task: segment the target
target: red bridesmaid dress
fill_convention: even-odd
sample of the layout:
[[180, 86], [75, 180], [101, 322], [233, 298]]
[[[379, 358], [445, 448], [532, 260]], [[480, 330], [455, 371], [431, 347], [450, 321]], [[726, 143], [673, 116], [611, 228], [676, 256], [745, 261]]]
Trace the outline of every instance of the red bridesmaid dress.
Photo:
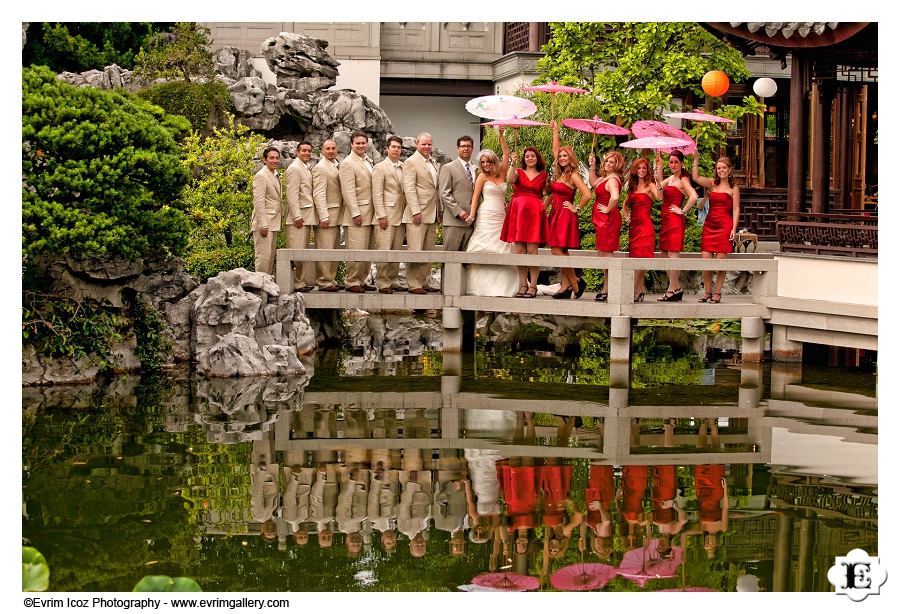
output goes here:
[[666, 185], [663, 189], [663, 199], [661, 211], [661, 221], [659, 237], [659, 251], [667, 251], [678, 252], [682, 251], [684, 245], [685, 223], [684, 215], [671, 212], [671, 205], [681, 207], [685, 196], [676, 186]]
[[516, 242], [546, 244], [549, 229], [548, 219], [546, 215], [543, 199], [545, 186], [548, 179], [547, 171], [540, 171], [533, 180], [529, 179], [523, 169], [517, 167], [516, 171], [518, 178], [513, 185], [513, 193], [508, 212], [504, 220], [500, 238], [505, 242], [512, 243]]
[[627, 201], [630, 209], [629, 238], [629, 257], [654, 258], [654, 245], [655, 241], [653, 225], [651, 217], [652, 200], [649, 194], [635, 192], [630, 194]]
[[547, 241], [548, 246], [560, 248], [575, 249], [580, 249], [580, 238], [578, 228], [578, 216], [563, 206], [563, 201], [574, 202], [576, 188], [559, 181], [553, 181], [550, 187], [553, 200], [549, 217], [549, 231]]
[[733, 223], [733, 199], [729, 193], [709, 191], [709, 210], [703, 225], [701, 241], [701, 250], [705, 252], [722, 253], [731, 253], [733, 247], [729, 237]]
[[623, 466], [622, 487], [621, 514], [623, 519], [634, 522], [638, 522], [643, 511], [642, 502], [647, 483], [648, 467], [645, 465]]
[[721, 482], [725, 474], [724, 465], [697, 465], [694, 469], [696, 495], [699, 506], [699, 517], [701, 521], [717, 521], [722, 520], [722, 513], [721, 502], [725, 495], [724, 489]]
[[543, 497], [543, 524], [551, 527], [559, 525], [565, 522], [565, 515], [566, 509], [565, 502], [569, 497], [573, 475], [573, 465], [540, 466], [540, 480]]
[[590, 503], [595, 501], [600, 503], [600, 508], [609, 513], [612, 501], [615, 496], [613, 473], [613, 465], [590, 465], [588, 487], [584, 489], [584, 498], [587, 508], [586, 521], [596, 531], [602, 520], [600, 509], [591, 509]]
[[509, 531], [513, 532], [518, 528], [533, 528], [537, 526], [537, 497], [538, 491], [537, 468], [533, 466], [511, 466], [502, 462], [497, 462], [497, 471], [501, 489], [501, 494], [506, 506], [507, 515], [510, 521]]
[[664, 508], [663, 503], [675, 499], [677, 494], [677, 486], [676, 467], [672, 465], [651, 467], [651, 493], [653, 521], [659, 523], [670, 523], [675, 521], [677, 516], [676, 512], [673, 507]]
[[606, 184], [611, 177], [606, 177], [598, 183], [595, 189], [596, 198], [592, 213], [592, 221], [595, 227], [596, 235], [596, 250], [602, 252], [613, 252], [618, 250], [622, 219], [618, 204], [607, 213], [603, 213], [599, 210], [599, 206], [608, 206], [610, 195]]

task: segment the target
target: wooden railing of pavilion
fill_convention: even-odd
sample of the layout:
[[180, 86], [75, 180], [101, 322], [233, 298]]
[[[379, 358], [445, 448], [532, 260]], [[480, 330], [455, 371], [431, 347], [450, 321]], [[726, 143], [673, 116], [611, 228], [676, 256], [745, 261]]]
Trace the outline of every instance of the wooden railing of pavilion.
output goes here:
[[845, 255], [878, 255], [878, 234], [877, 215], [868, 214], [856, 215], [795, 213], [778, 213], [776, 226], [778, 239], [782, 251], [818, 254]]

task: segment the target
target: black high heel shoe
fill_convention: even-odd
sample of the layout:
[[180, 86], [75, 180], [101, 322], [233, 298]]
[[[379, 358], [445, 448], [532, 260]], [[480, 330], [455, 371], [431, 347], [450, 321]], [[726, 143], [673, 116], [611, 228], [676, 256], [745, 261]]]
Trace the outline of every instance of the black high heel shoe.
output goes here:
[[560, 290], [551, 296], [555, 299], [567, 299], [571, 298], [572, 294], [572, 289], [573, 288], [569, 287], [564, 290]]
[[574, 298], [578, 299], [582, 296], [587, 286], [586, 282], [582, 278], [578, 278], [578, 287], [574, 294]]
[[634, 303], [643, 302], [645, 294], [645, 292], [640, 292], [639, 294], [635, 295], [634, 299]]
[[668, 290], [660, 297], [656, 300], [663, 302], [672, 302], [681, 301], [683, 297], [683, 291], [680, 287], [674, 291]]
[[597, 293], [594, 299], [595, 301], [600, 302], [607, 302], [608, 298], [608, 293]]

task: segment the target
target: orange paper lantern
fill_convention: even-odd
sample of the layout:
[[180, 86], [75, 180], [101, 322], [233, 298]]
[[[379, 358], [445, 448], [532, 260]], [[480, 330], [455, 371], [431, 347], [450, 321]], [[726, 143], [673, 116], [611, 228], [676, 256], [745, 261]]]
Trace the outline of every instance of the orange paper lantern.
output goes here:
[[713, 70], [706, 73], [703, 77], [701, 83], [702, 88], [707, 95], [714, 97], [718, 97], [723, 95], [728, 91], [730, 84], [729, 78], [725, 72], [717, 70]]

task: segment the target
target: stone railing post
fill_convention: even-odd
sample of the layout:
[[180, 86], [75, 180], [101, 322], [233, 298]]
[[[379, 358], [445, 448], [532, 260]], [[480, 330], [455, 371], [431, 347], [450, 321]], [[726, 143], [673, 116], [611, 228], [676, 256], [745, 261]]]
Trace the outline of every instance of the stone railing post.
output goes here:
[[743, 317], [741, 320], [741, 357], [743, 362], [752, 363], [761, 362], [764, 349], [765, 333], [765, 327], [762, 318], [758, 317]]
[[463, 313], [458, 306], [460, 297], [465, 290], [464, 270], [462, 264], [457, 262], [445, 262], [443, 266], [442, 280], [443, 304], [442, 315], [443, 337], [443, 352], [462, 352], [464, 331], [463, 322]]
[[293, 292], [293, 285], [291, 263], [290, 257], [286, 251], [279, 249], [276, 254], [275, 281], [279, 288], [281, 294], [289, 294]]

